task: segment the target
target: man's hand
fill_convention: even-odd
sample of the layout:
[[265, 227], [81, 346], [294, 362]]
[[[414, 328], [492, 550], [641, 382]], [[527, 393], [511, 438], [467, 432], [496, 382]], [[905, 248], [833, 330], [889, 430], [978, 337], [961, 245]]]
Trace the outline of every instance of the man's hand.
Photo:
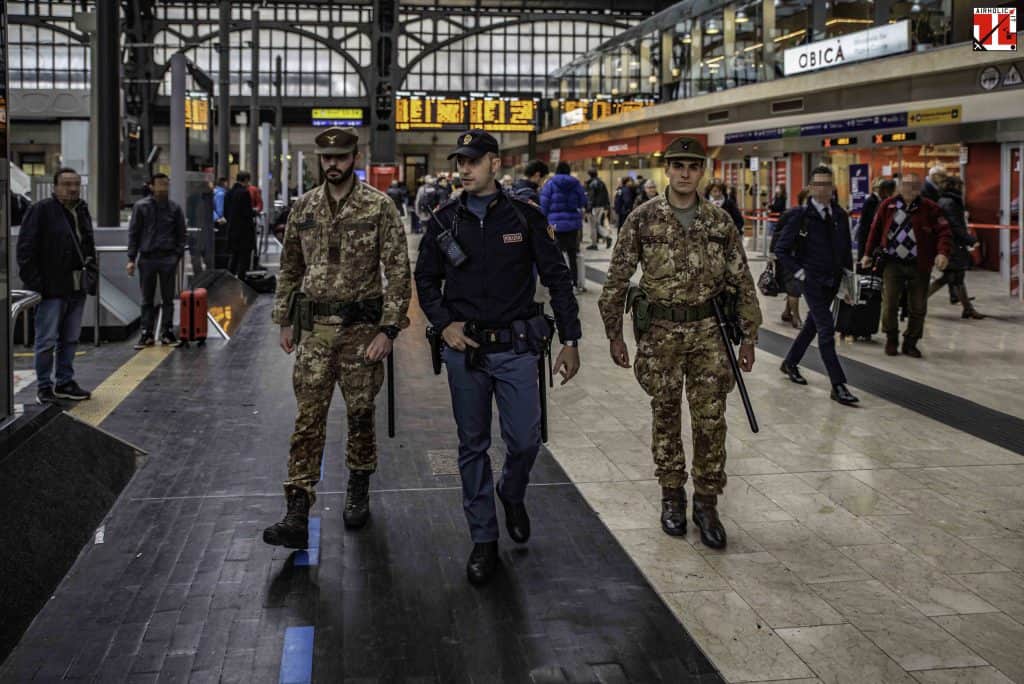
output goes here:
[[630, 368], [630, 362], [628, 349], [623, 338], [619, 337], [610, 341], [610, 356], [615, 364], [623, 368]]
[[580, 368], [580, 360], [578, 347], [570, 346], [563, 346], [556, 359], [554, 368], [554, 372], [562, 374], [562, 380], [559, 386], [563, 386], [577, 374]]
[[755, 348], [753, 344], [749, 343], [744, 343], [739, 346], [738, 363], [741, 369], [745, 372], [751, 372], [755, 361]]
[[293, 329], [291, 325], [286, 326], [282, 326], [280, 332], [280, 346], [285, 353], [290, 354], [294, 351], [295, 347], [293, 340]]
[[864, 269], [872, 267], [872, 257], [865, 255], [860, 259], [860, 264]]
[[462, 352], [467, 346], [475, 348], [480, 347], [478, 343], [465, 336], [464, 330], [465, 322], [451, 322], [442, 332], [442, 338], [449, 348]]
[[366, 358], [370, 361], [375, 363], [383, 359], [392, 352], [392, 341], [384, 332], [379, 332], [368, 346], [366, 352]]
[[136, 266], [134, 261], [129, 261], [126, 265], [126, 270], [129, 276], [133, 276], [135, 271]]
[[948, 265], [948, 256], [941, 254], [936, 256], [934, 264], [938, 270], [945, 270]]

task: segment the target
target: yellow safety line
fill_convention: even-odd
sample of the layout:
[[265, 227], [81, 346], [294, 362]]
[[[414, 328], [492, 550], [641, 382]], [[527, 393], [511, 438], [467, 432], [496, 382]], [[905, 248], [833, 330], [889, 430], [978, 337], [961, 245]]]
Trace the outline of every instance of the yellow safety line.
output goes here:
[[[34, 358], [34, 352], [17, 352], [12, 355], [16, 358]], [[80, 357], [85, 355], [89, 352], [83, 351], [77, 351], [75, 355], [76, 357]]]
[[114, 372], [102, 383], [93, 390], [91, 400], [80, 402], [69, 411], [75, 417], [94, 426], [99, 426], [120, 403], [135, 389], [140, 385], [157, 366], [174, 351], [174, 347], [160, 346], [141, 350]]

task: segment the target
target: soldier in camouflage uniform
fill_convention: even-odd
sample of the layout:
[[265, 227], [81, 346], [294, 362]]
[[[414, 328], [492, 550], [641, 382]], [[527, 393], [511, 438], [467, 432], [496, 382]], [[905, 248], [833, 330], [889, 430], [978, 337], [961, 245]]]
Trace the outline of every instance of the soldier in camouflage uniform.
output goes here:
[[678, 138], [663, 153], [670, 182], [665, 194], [650, 200], [631, 213], [621, 229], [599, 304], [614, 363], [627, 369], [630, 364], [622, 330], [624, 306], [630, 281], [639, 263], [643, 268], [637, 305], [647, 307], [649, 327], [638, 333], [635, 376], [651, 398], [653, 417], [652, 451], [662, 492], [661, 526], [668, 535], [683, 536], [686, 530], [686, 497], [684, 487], [687, 477], [681, 433], [681, 398], [685, 388], [693, 432], [694, 523], [699, 527], [703, 544], [713, 548], [724, 548], [727, 539], [715, 507], [725, 485], [726, 396], [735, 384], [716, 322], [712, 300], [726, 290], [737, 295], [737, 312], [743, 336], [738, 364], [748, 373], [753, 367], [757, 331], [762, 319], [741, 239], [729, 214], [702, 199], [697, 191], [706, 160], [702, 145], [693, 138]]
[[[290, 213], [286, 229], [272, 320], [281, 326], [281, 346], [287, 354], [297, 349], [292, 381], [297, 403], [295, 430], [291, 438], [288, 479], [284, 482], [288, 511], [284, 519], [263, 531], [266, 543], [294, 548], [307, 547], [308, 510], [315, 499], [314, 488], [319, 479], [328, 411], [336, 383], [340, 387], [347, 409], [348, 433], [346, 459], [350, 474], [344, 516], [345, 527], [360, 528], [369, 517], [369, 478], [376, 468], [374, 401], [384, 378], [383, 360], [392, 350], [392, 341], [408, 323], [407, 312], [412, 291], [406, 237], [394, 203], [384, 194], [354, 177], [357, 136], [352, 129], [330, 128], [315, 138], [326, 182], [297, 199]], [[300, 318], [312, 322], [311, 329], [296, 329], [294, 323]], [[387, 283], [382, 283], [381, 266]]]

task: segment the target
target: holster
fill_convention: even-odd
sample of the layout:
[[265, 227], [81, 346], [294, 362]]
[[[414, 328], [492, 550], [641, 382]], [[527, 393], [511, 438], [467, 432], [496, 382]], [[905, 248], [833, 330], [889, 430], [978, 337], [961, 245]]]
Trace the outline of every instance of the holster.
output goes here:
[[743, 337], [738, 314], [738, 293], [731, 290], [724, 290], [716, 296], [715, 299], [719, 306], [724, 319], [725, 331], [730, 341], [734, 345], [739, 345]]
[[[298, 345], [301, 340], [303, 328], [308, 331], [313, 331], [313, 319], [308, 307], [303, 305], [308, 301], [306, 294], [297, 289], [289, 293], [287, 309], [287, 317], [293, 329], [293, 344]], [[302, 316], [305, 310], [307, 316]]]
[[443, 341], [442, 334], [433, 326], [426, 327], [426, 335], [430, 348], [430, 352], [433, 370], [435, 375], [439, 375], [441, 371], [442, 360], [441, 359], [441, 353]]
[[636, 286], [630, 286], [627, 291], [625, 308], [631, 313], [635, 340], [639, 342], [641, 337], [650, 329], [652, 319], [650, 302], [646, 293], [640, 288]]

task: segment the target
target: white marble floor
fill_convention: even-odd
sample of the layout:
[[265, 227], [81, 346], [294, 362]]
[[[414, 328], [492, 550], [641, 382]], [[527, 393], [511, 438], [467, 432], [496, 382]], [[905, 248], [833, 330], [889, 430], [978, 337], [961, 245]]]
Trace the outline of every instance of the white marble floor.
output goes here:
[[[663, 535], [658, 521], [660, 494], [649, 449], [651, 424], [648, 400], [630, 372], [611, 364], [596, 305], [601, 286], [594, 283], [580, 299], [585, 336], [581, 348], [584, 370], [572, 383], [551, 391], [550, 449], [589, 502], [728, 681], [873, 682], [1024, 682], [1024, 458], [861, 391], [861, 408], [845, 408], [829, 400], [827, 378], [806, 370], [809, 387], [791, 385], [777, 370], [779, 359], [762, 352], [747, 382], [763, 429], [757, 436], [748, 430], [736, 392], [729, 399], [728, 486], [719, 506], [731, 541], [721, 553], [703, 547], [692, 528], [684, 540]], [[1000, 294], [993, 274], [972, 273], [969, 280], [979, 308], [1002, 318], [963, 323], [942, 292], [934, 297], [921, 360], [884, 357], [879, 344], [844, 345], [842, 353], [1016, 416], [1024, 415], [1020, 400], [1013, 396], [1024, 372], [1024, 307]], [[779, 299], [764, 304], [768, 328], [794, 335], [778, 321]], [[602, 249], [590, 265], [605, 270], [608, 251]], [[690, 452], [688, 420], [684, 420], [684, 439]]]

